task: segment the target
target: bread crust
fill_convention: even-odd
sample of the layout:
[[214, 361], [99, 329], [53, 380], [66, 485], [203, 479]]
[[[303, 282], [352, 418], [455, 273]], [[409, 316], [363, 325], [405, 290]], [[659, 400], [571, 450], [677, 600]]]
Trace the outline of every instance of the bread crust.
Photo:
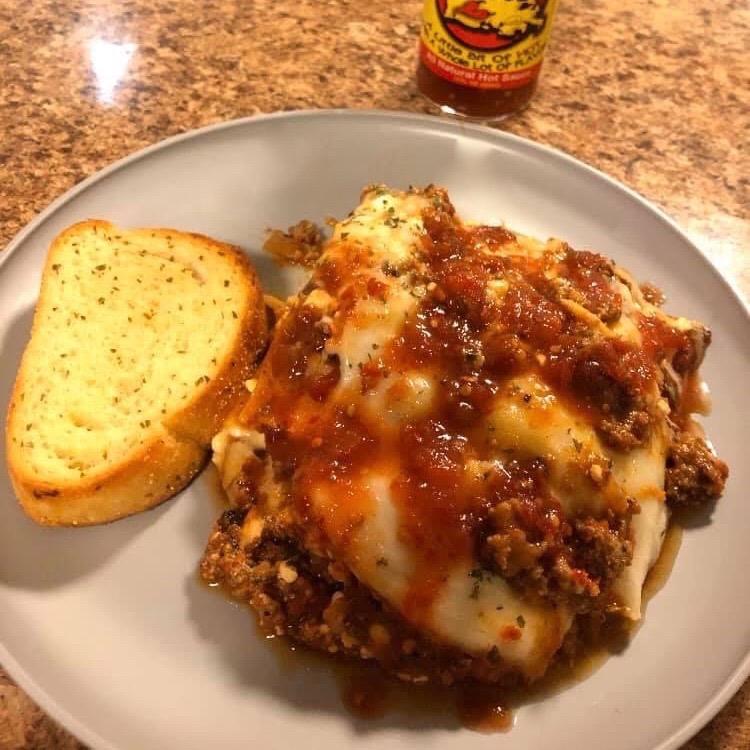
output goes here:
[[[245, 284], [244, 305], [232, 323], [236, 328], [230, 348], [218, 353], [210, 380], [198, 384], [188, 399], [161, 420], [161, 424], [144, 432], [144, 440], [117, 462], [111, 462], [99, 469], [93, 468], [79, 479], [51, 481], [30, 467], [17, 443], [23, 429], [17, 416], [18, 402], [30, 372], [45, 365], [30, 355], [28, 345], [21, 362], [12, 393], [6, 424], [6, 452], [11, 483], [23, 509], [34, 520], [45, 525], [79, 526], [106, 523], [155, 507], [180, 491], [200, 472], [209, 458], [211, 440], [232, 411], [240, 406], [247, 393], [245, 383], [254, 373], [267, 342], [267, 320], [262, 291], [253, 266], [240, 249], [201, 235], [168, 229], [120, 231], [107, 221], [90, 220], [70, 226], [53, 241], [43, 273], [38, 311], [46, 295], [54, 293], [54, 284], [50, 284], [51, 269], [67, 239], [74, 235], [96, 230], [117, 231], [136, 241], [142, 232], [149, 236], [168, 236], [173, 239], [189, 239], [200, 244], [202, 252], [222, 254], [222, 262], [229, 261]], [[30, 342], [43, 323], [35, 312]]]

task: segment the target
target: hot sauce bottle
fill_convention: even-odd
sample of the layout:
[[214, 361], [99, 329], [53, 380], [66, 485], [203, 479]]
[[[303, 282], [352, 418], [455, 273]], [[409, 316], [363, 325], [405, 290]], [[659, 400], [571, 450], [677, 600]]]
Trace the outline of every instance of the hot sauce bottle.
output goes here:
[[419, 47], [419, 62], [417, 72], [417, 84], [421, 93], [446, 113], [486, 120], [498, 120], [521, 110], [531, 99], [535, 91], [558, 0], [425, 0]]

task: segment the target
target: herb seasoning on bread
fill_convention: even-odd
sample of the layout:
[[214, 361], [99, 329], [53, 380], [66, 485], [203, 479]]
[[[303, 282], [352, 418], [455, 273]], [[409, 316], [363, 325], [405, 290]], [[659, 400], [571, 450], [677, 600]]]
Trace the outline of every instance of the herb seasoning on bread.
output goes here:
[[6, 426], [7, 462], [14, 489], [27, 515], [45, 525], [88, 525], [112, 521], [155, 506], [181, 490], [201, 470], [209, 454], [211, 439], [240, 400], [268, 339], [264, 299], [254, 270], [240, 249], [199, 235], [166, 229], [121, 230], [106, 222], [91, 220], [70, 227], [55, 238], [46, 261], [31, 334], [14, 386]]

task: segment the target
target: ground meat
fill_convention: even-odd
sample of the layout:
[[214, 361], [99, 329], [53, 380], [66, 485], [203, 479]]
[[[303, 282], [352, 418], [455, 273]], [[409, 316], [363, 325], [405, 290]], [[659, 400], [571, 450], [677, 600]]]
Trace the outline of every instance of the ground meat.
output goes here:
[[650, 436], [654, 419], [649, 410], [649, 394], [657, 377], [652, 364], [641, 349], [621, 339], [585, 341], [574, 338], [552, 349], [546, 368], [554, 383], [571, 393], [577, 404], [585, 409], [591, 422], [605, 442], [618, 450], [628, 450], [646, 443]]
[[322, 252], [323, 238], [320, 229], [313, 223], [307, 220], [303, 220], [288, 229], [286, 233], [279, 230], [271, 230], [262, 248], [284, 262], [294, 265], [299, 265], [305, 267], [311, 267], [316, 263]]
[[674, 369], [678, 374], [683, 375], [697, 371], [703, 360], [707, 349], [710, 344], [711, 338], [710, 330], [699, 324], [695, 324], [689, 331], [682, 346], [675, 353], [672, 360], [672, 365]]
[[268, 634], [288, 636], [312, 649], [355, 659], [375, 660], [388, 672], [402, 680], [416, 684], [429, 682], [447, 685], [459, 681], [469, 680], [510, 686], [522, 680], [520, 674], [509, 664], [503, 663], [495, 649], [482, 656], [470, 655], [456, 648], [440, 645], [423, 636], [387, 605], [379, 600], [344, 567], [334, 561], [309, 551], [308, 540], [300, 541], [306, 532], [282, 520], [267, 521], [260, 535], [244, 549], [240, 538], [244, 512], [232, 510], [225, 513], [215, 526], [200, 566], [201, 577], [210, 584], [220, 584], [233, 598], [251, 605], [257, 612], [261, 628]]
[[[532, 591], [546, 599], [565, 602], [578, 612], [592, 612], [603, 606], [598, 598], [632, 560], [633, 545], [629, 533], [629, 520], [633, 508], [623, 518], [611, 513], [601, 518], [584, 517], [568, 522], [563, 516], [561, 510], [548, 505], [540, 514], [539, 508], [530, 512], [528, 498], [510, 498], [499, 501], [490, 512], [489, 533], [480, 543], [480, 556], [488, 567], [501, 575], [525, 595]], [[538, 505], [546, 504], [540, 498], [535, 501]]]
[[587, 517], [575, 520], [573, 524], [573, 538], [570, 543], [573, 550], [576, 564], [583, 569], [595, 580], [607, 585], [615, 580], [632, 559], [633, 545], [628, 533], [627, 525], [622, 518], [612, 516], [602, 519]]
[[644, 444], [648, 440], [653, 420], [652, 416], [646, 409], [632, 409], [623, 419], [613, 416], [600, 419], [596, 425], [597, 432], [605, 443], [619, 450], [627, 451]]
[[666, 298], [662, 290], [654, 284], [650, 282], [645, 282], [639, 285], [640, 290], [645, 300], [655, 306], [660, 307], [665, 303]]
[[668, 454], [665, 486], [667, 501], [678, 506], [688, 506], [716, 500], [722, 493], [728, 474], [728, 466], [713, 454], [705, 440], [698, 436], [684, 432], [678, 434], [673, 441]]

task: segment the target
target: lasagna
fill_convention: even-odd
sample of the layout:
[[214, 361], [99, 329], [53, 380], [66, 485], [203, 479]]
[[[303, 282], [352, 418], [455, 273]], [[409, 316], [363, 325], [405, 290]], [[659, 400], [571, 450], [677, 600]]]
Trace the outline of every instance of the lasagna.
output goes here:
[[698, 371], [711, 335], [702, 324], [664, 313], [657, 289], [641, 286], [609, 259], [554, 239], [543, 243], [503, 228], [461, 221], [444, 190], [432, 187], [399, 191], [375, 186], [364, 191], [359, 207], [333, 227], [330, 238], [299, 253], [314, 264], [310, 280], [282, 316], [245, 407], [214, 440], [215, 459], [231, 506], [216, 523], [200, 566], [203, 578], [253, 606], [266, 633], [287, 636], [316, 650], [377, 662], [391, 674], [411, 683], [528, 683], [540, 677], [561, 654], [574, 652], [587, 623], [641, 618], [643, 581], [659, 555], [672, 507], [717, 500], [728, 474], [692, 416], [707, 406]]

